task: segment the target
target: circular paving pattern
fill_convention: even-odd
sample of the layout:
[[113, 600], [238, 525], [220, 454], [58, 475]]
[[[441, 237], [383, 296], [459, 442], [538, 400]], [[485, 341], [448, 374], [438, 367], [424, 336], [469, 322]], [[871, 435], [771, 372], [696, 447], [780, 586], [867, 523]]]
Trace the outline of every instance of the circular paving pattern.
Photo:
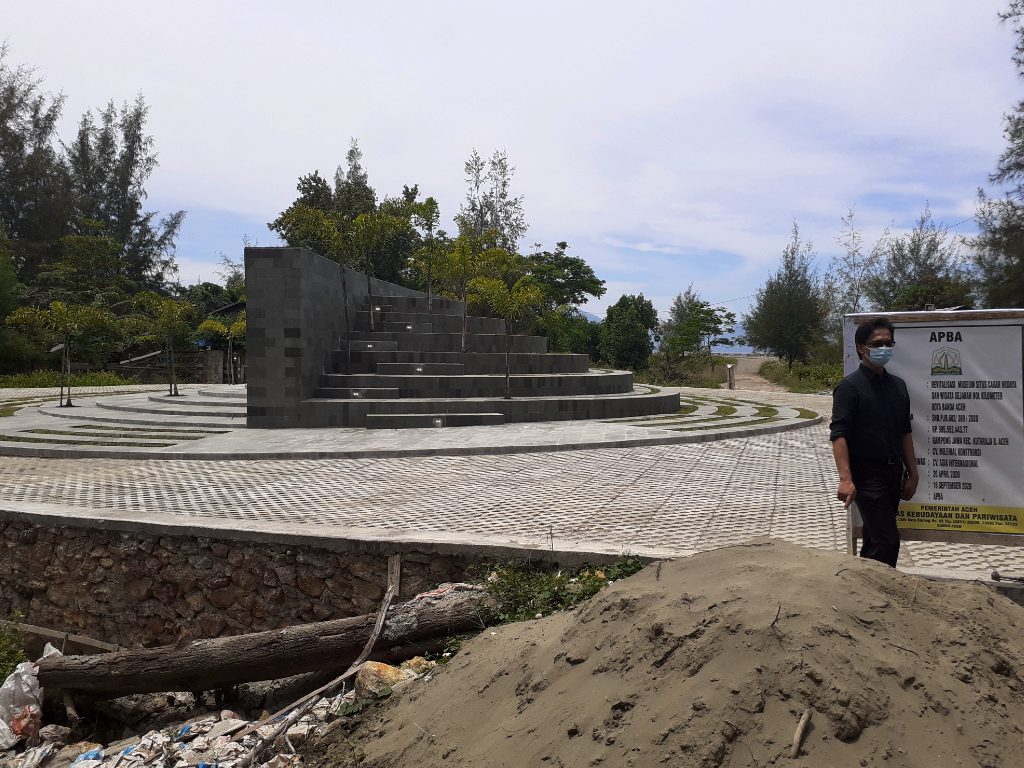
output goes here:
[[91, 393], [75, 394], [75, 408], [63, 408], [45, 396], [16, 394], [5, 401], [20, 409], [13, 415], [0, 420], [0, 454], [15, 456], [177, 459], [220, 459], [351, 458], [449, 454], [471, 455], [570, 450], [586, 447], [619, 447], [700, 442], [749, 435], [774, 433], [810, 426], [821, 418], [816, 411], [785, 403], [766, 402], [716, 390], [680, 390], [682, 408], [675, 414], [607, 420], [526, 422], [487, 427], [368, 430], [360, 428], [258, 430], [245, 428], [245, 387], [195, 385], [182, 389], [182, 396], [172, 397], [160, 390], [125, 394]]

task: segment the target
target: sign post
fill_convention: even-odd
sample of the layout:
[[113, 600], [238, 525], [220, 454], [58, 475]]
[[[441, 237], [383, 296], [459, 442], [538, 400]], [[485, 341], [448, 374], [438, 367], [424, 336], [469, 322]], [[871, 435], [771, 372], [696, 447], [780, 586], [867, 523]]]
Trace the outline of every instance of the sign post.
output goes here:
[[[1024, 545], [1024, 310], [982, 310], [863, 314], [846, 316], [844, 327], [845, 369], [848, 374], [859, 365], [853, 336], [858, 323], [878, 315], [888, 318], [895, 327], [896, 352], [887, 369], [905, 380], [910, 395], [914, 445], [921, 482], [914, 498], [900, 504], [898, 523], [903, 539], [985, 544]], [[859, 531], [858, 520], [851, 519], [851, 546]]]

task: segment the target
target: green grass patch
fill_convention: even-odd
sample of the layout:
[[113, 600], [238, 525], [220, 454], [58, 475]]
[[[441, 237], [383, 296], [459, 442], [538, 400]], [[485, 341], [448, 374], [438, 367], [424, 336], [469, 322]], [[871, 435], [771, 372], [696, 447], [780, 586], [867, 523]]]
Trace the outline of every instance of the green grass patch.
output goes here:
[[[29, 388], [60, 387], [60, 375], [58, 371], [52, 370], [42, 370], [25, 373], [0, 376], [0, 388]], [[86, 372], [72, 374], [70, 378], [70, 387], [93, 387], [130, 385], [140, 383], [137, 376], [126, 377], [110, 371]]]
[[763, 363], [759, 369], [759, 374], [771, 381], [786, 387], [789, 391], [797, 393], [814, 393], [833, 390], [843, 378], [843, 367], [841, 362], [829, 363], [794, 363], [791, 369], [784, 361], [770, 360]]
[[24, 430], [25, 433], [64, 436], [81, 436], [113, 439], [134, 440], [146, 439], [155, 440], [167, 440], [182, 441], [203, 439], [205, 435], [187, 435], [181, 434], [177, 435], [162, 433], [158, 431], [130, 434], [115, 432], [102, 432], [82, 431], [76, 432], [65, 430], [43, 429]]
[[757, 407], [756, 410], [755, 415], [762, 418], [769, 417], [773, 417], [778, 415], [778, 410], [774, 407], [763, 405]]
[[719, 405], [716, 409], [714, 416], [719, 417], [723, 417], [735, 415], [737, 409], [735, 406], [727, 405]]
[[20, 399], [7, 401], [3, 401], [0, 405], [0, 417], [4, 417], [13, 416], [16, 412], [22, 408], [47, 402], [50, 398], [33, 398], [29, 399]]
[[218, 430], [164, 427], [151, 428], [137, 427], [123, 427], [108, 425], [93, 425], [85, 424], [83, 425], [74, 425], [72, 429], [102, 430], [120, 432], [159, 432], [162, 434], [200, 434], [204, 435], [221, 434], [225, 434], [230, 430]]
[[546, 616], [554, 612], [568, 609], [591, 598], [612, 582], [635, 574], [646, 565], [637, 557], [625, 557], [607, 565], [585, 565], [577, 570], [559, 570], [548, 564], [534, 562], [512, 561], [492, 566], [484, 582], [487, 591], [496, 599], [498, 606], [495, 618], [501, 623], [506, 623], [534, 619], [538, 615]]
[[798, 417], [802, 419], [815, 419], [819, 417], [819, 414], [815, 412], [808, 409], [802, 408], [797, 408]]
[[19, 435], [0, 435], [0, 442], [12, 442], [72, 446], [108, 446], [131, 447], [172, 447], [175, 443], [159, 442], [137, 442], [129, 444], [111, 441], [83, 441], [79, 440], [71, 441], [55, 439], [39, 438], [28, 437]]

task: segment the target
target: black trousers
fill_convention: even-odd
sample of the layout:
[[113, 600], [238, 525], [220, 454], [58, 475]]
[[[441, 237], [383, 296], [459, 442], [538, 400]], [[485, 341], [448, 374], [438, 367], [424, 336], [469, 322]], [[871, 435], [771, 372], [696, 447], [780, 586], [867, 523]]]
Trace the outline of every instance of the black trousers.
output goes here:
[[896, 520], [902, 490], [903, 470], [902, 463], [890, 464], [851, 466], [851, 472], [856, 491], [856, 502], [863, 521], [863, 534], [860, 556], [876, 560], [895, 567], [899, 556], [900, 540]]

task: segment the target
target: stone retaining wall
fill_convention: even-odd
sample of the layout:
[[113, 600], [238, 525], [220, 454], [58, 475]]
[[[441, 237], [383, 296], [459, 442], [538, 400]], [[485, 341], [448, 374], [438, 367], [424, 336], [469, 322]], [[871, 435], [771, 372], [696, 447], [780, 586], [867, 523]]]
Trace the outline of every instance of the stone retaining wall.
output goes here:
[[[4, 618], [19, 610], [25, 623], [76, 633], [124, 646], [165, 644], [187, 639], [237, 634], [373, 612], [382, 598], [387, 581], [387, 555], [358, 552], [338, 552], [315, 546], [228, 540], [219, 538], [42, 525], [25, 521], [0, 521], [0, 612]], [[412, 550], [403, 552], [399, 598], [407, 598], [446, 581], [462, 581], [474, 560], [460, 556]]]

